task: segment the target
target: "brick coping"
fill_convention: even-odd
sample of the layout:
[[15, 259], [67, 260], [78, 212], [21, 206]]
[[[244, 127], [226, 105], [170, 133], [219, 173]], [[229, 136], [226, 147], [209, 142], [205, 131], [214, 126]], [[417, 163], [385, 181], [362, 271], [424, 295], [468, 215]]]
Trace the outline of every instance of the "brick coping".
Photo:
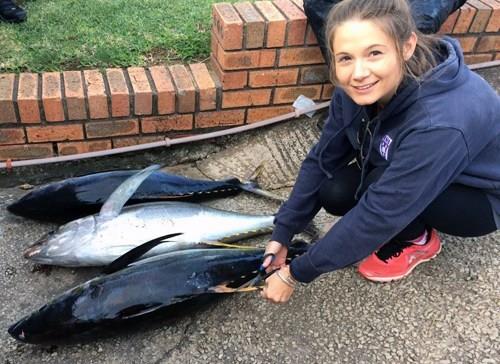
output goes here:
[[[0, 74], [0, 160], [34, 158], [73, 154], [121, 147], [199, 133], [205, 131], [247, 124], [292, 111], [291, 103], [298, 95], [303, 94], [315, 100], [326, 100], [330, 98], [333, 88], [328, 79], [328, 70], [311, 29], [304, 14], [302, 0], [273, 0], [231, 4], [221, 3], [213, 5], [212, 49], [210, 62], [184, 65], [118, 68], [109, 68], [102, 71], [96, 70], [10, 74]], [[461, 9], [450, 15], [439, 32], [456, 37], [461, 43], [467, 63], [475, 63], [500, 59], [500, 2], [496, 0], [469, 0]]]

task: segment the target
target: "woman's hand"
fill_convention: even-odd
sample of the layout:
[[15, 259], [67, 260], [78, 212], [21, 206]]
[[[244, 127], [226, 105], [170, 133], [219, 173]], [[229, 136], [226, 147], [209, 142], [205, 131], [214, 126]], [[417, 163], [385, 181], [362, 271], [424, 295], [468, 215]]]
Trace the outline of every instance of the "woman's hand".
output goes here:
[[286, 246], [276, 241], [270, 241], [266, 247], [265, 254], [274, 254], [275, 256], [274, 260], [272, 260], [271, 256], [267, 257], [262, 264], [264, 268], [268, 271], [276, 269], [281, 267], [285, 265], [288, 249]]
[[[294, 291], [294, 287], [290, 284], [285, 283], [286, 279], [290, 276], [289, 264], [281, 267], [281, 269], [270, 276], [266, 280], [265, 285], [261, 293], [262, 297], [274, 303], [286, 303], [290, 298]], [[279, 275], [281, 275], [282, 279]]]

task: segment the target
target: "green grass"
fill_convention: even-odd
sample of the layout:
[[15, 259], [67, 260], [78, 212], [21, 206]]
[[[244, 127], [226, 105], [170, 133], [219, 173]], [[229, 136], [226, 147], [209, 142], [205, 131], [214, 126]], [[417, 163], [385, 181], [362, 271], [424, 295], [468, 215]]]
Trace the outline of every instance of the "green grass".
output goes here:
[[27, 0], [18, 4], [23, 3], [28, 13], [28, 20], [22, 24], [7, 24], [0, 21], [0, 72], [35, 72], [114, 67], [141, 66], [163, 63], [171, 64], [175, 63], [201, 61], [209, 56], [210, 48], [211, 4], [218, 2], [236, 2], [236, 0], [33, 0]]

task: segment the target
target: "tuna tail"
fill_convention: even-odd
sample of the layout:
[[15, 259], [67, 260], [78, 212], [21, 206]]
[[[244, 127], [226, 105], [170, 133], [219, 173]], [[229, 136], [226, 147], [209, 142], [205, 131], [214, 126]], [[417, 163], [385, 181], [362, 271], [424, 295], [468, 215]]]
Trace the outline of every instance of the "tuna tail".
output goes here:
[[105, 267], [102, 272], [105, 274], [110, 274], [122, 269], [129, 265], [131, 263], [139, 259], [143, 255], [152, 249], [156, 246], [162, 243], [166, 240], [175, 236], [182, 235], [182, 233], [174, 233], [159, 237], [138, 246], [132, 249], [119, 257]]
[[130, 177], [126, 179], [123, 183], [119, 185], [105, 202], [100, 211], [99, 218], [106, 219], [118, 216], [123, 207], [145, 179], [146, 179], [156, 170], [160, 169], [160, 165], [152, 165], [142, 170]]
[[244, 180], [245, 181], [241, 181], [236, 178], [231, 178], [226, 180], [226, 182], [235, 185], [241, 189], [241, 190], [277, 201], [281, 203], [285, 202], [286, 200], [279, 196], [268, 191], [261, 189], [256, 181], [261, 174], [264, 169], [265, 160], [260, 162], [255, 168], [245, 175]]
[[242, 182], [238, 185], [242, 190], [261, 196], [277, 201], [281, 203], [286, 201], [287, 200], [271, 192], [261, 189], [257, 183], [258, 182], [250, 181], [245, 181], [243, 182]]

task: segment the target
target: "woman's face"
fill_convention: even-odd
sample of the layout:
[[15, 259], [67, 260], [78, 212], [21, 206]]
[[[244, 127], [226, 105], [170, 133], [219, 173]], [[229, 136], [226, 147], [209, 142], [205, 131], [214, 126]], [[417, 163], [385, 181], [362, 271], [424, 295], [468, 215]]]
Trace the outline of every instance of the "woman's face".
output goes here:
[[[335, 72], [340, 87], [359, 105], [369, 105], [377, 102], [383, 104], [387, 103], [395, 93], [402, 79], [401, 62], [394, 42], [375, 22], [368, 20], [350, 20], [341, 24], [335, 31], [333, 41]], [[409, 59], [415, 48], [412, 42], [416, 42], [416, 35], [412, 34], [409, 41], [405, 45], [403, 51], [405, 59]]]

